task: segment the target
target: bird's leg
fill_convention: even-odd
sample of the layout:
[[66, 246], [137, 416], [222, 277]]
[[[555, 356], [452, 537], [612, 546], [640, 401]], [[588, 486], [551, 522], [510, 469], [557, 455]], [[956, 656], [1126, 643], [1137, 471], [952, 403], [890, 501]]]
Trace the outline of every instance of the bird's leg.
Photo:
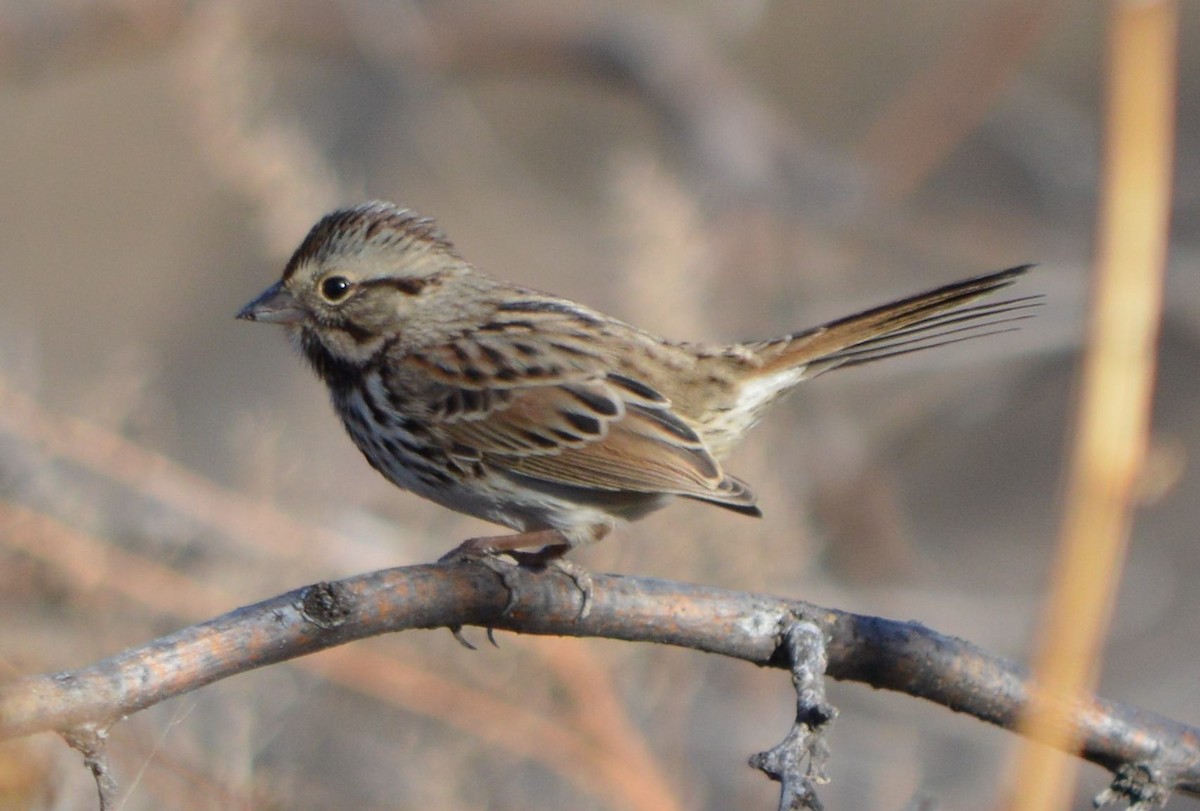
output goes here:
[[564, 554], [570, 547], [570, 543], [561, 531], [554, 529], [544, 529], [497, 536], [485, 536], [467, 539], [439, 559], [439, 563], [467, 560], [479, 560], [501, 554], [518, 552], [520, 550], [536, 548], [562, 548], [557, 556]]
[[[586, 619], [592, 610], [594, 588], [591, 573], [578, 564], [566, 559], [564, 555], [576, 544], [569, 542], [564, 533], [558, 532], [562, 542], [545, 546], [535, 552], [509, 552], [522, 565], [535, 568], [542, 567], [554, 568], [571, 578], [581, 594], [581, 607], [576, 619]], [[587, 529], [582, 541], [584, 543], [593, 543], [602, 539], [612, 530], [611, 525], [597, 524]]]
[[568, 545], [561, 544], [552, 546], [546, 546], [535, 552], [510, 552], [520, 565], [536, 570], [552, 567], [572, 579], [581, 594], [581, 606], [576, 619], [585, 619], [590, 613], [593, 601], [593, 583], [591, 573], [580, 565], [563, 557], [572, 547]]
[[[518, 602], [518, 585], [512, 568], [497, 557], [506, 553], [521, 566], [534, 570], [553, 568], [569, 576], [581, 593], [581, 606], [578, 619], [586, 618], [590, 613], [593, 601], [593, 584], [591, 575], [586, 569], [562, 557], [574, 546], [562, 531], [555, 529], [544, 529], [499, 536], [485, 536], [468, 539], [440, 558], [438, 562], [474, 561], [482, 564], [497, 574], [510, 594], [502, 615], [508, 615]], [[598, 540], [608, 533], [608, 527], [600, 526], [591, 530], [591, 541]], [[457, 639], [465, 644], [459, 629], [452, 628]], [[531, 552], [521, 550], [537, 549]]]

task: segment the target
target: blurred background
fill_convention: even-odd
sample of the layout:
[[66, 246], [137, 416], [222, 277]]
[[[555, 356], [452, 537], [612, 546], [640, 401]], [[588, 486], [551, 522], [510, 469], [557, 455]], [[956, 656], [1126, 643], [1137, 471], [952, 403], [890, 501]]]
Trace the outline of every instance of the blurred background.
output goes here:
[[[718, 341], [771, 337], [978, 272], [1037, 261], [1019, 294], [1045, 293], [1046, 305], [1020, 331], [819, 378], [776, 409], [726, 465], [760, 492], [762, 521], [682, 502], [574, 556], [585, 567], [779, 594], [925, 624], [1019, 660], [1028, 654], [1054, 542], [1094, 237], [1106, 6], [1091, 0], [942, 2], [567, 2], [457, 3], [4, 0], [0, 18], [0, 679], [79, 666], [190, 623], [313, 581], [428, 560], [489, 527], [397, 491], [365, 465], [329, 409], [324, 389], [273, 329], [233, 321], [236, 310], [276, 279], [291, 250], [323, 212], [368, 198], [391, 199], [437, 218], [464, 255], [491, 273], [570, 297], [670, 337]], [[745, 761], [786, 734], [795, 704], [788, 675], [687, 651], [603, 641], [513, 637], [471, 654], [441, 630], [382, 638], [231, 679], [141, 713], [112, 729], [110, 749], [127, 808], [773, 809], [778, 790]], [[1183, 6], [1175, 214], [1150, 468], [1103, 671], [1103, 695], [1200, 724], [1198, 487], [1200, 283], [1191, 268], [1200, 250], [1200, 11]], [[828, 808], [982, 808], [996, 800], [1013, 736], [917, 700], [836, 683]], [[0, 809], [94, 809], [95, 789], [77, 754], [51, 735], [0, 744]], [[1077, 809], [1107, 783], [1104, 771], [1084, 766]]]

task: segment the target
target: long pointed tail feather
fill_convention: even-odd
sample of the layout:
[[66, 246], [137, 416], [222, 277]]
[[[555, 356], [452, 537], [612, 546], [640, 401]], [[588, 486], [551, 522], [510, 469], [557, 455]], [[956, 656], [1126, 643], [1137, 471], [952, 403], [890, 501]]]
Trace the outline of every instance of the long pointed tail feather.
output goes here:
[[973, 305], [975, 301], [1012, 285], [1033, 266], [1023, 265], [957, 282], [849, 316], [779, 339], [754, 345], [754, 349], [768, 358], [762, 370], [767, 374], [785, 368], [810, 367], [808, 377], [836, 367], [857, 365], [1012, 330], [1016, 322], [1032, 317], [1030, 310], [1040, 306], [1041, 296], [1035, 295]]

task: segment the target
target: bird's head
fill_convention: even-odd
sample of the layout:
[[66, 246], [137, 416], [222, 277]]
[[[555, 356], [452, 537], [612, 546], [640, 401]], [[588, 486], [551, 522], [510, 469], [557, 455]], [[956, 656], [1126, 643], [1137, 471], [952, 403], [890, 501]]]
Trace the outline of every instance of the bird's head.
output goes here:
[[444, 286], [470, 270], [432, 220], [386, 202], [373, 202], [331, 213], [316, 224], [290, 258], [280, 280], [243, 308], [237, 318], [285, 325], [296, 342], [322, 372], [321, 363], [314, 353], [327, 355], [340, 362], [361, 366], [383, 349], [386, 343], [429, 318], [416, 317], [429, 309], [432, 302], [445, 297]]

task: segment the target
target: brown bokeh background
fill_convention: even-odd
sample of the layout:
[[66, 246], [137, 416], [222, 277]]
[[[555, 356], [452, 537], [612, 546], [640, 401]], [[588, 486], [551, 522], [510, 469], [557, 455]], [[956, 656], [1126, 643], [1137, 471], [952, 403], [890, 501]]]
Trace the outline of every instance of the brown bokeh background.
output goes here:
[[[232, 321], [239, 307], [275, 279], [290, 250], [325, 210], [367, 198], [392, 199], [437, 217], [463, 253], [489, 272], [577, 299], [669, 336], [720, 341], [773, 336], [973, 273], [1034, 260], [1041, 265], [1020, 292], [1045, 293], [1046, 304], [1021, 331], [818, 379], [776, 410], [727, 465], [760, 491], [762, 521], [680, 503], [575, 556], [586, 567], [766, 591], [927, 624], [1018, 659], [1027, 655], [1053, 549], [1091, 260], [1099, 169], [1105, 5], [1088, 1], [955, 3], [639, 3], [95, 2], [0, 3], [0, 678], [79, 666], [193, 621], [316, 580], [427, 560], [488, 527], [396, 491], [363, 463], [331, 413], [322, 388], [274, 330]], [[229, 680], [142, 713], [113, 729], [110, 746], [127, 808], [772, 808], [778, 791], [744, 761], [783, 737], [794, 705], [787, 676], [690, 652], [601, 641], [500, 637], [501, 648], [467, 653], [444, 631], [380, 639]], [[1200, 285], [1193, 270], [1200, 202], [1200, 13], [1184, 7], [1176, 200], [1151, 460], [1103, 672], [1104, 695], [1200, 724], [1200, 623], [1197, 456], [1200, 451]], [[838, 684], [828, 808], [984, 808], [996, 798], [1012, 736], [908, 698]], [[76, 753], [47, 735], [0, 745], [0, 809], [94, 808], [94, 788]], [[1076, 807], [1106, 782], [1088, 766]]]

